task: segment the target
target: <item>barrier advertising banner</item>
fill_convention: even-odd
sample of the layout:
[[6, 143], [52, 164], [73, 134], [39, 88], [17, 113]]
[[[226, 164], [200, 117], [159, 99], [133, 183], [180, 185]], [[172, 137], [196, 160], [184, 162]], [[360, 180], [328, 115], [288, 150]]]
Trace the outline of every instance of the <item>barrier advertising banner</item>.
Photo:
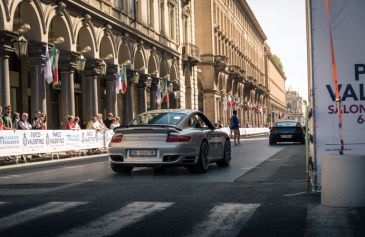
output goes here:
[[77, 150], [84, 150], [98, 148], [103, 148], [108, 146], [113, 135], [113, 131], [111, 130], [106, 131], [86, 130], [2, 130], [0, 133], [0, 156], [13, 156], [25, 154], [53, 153]]
[[[317, 185], [320, 186], [321, 156], [329, 154], [339, 154], [340, 148], [340, 135], [338, 110], [336, 104], [336, 91], [334, 87], [334, 75], [337, 71], [338, 85], [338, 93], [341, 99], [342, 107], [342, 126], [344, 147], [343, 154], [365, 154], [365, 28], [363, 25], [365, 21], [365, 13], [364, 15], [365, 4], [365, 0], [311, 0], [309, 12], [311, 25], [310, 24], [311, 43], [313, 95], [314, 105], [315, 157], [317, 176]], [[335, 57], [336, 65], [332, 64], [332, 55]], [[332, 48], [331, 43], [330, 31], [332, 34]], [[325, 7], [328, 2], [328, 8]]]

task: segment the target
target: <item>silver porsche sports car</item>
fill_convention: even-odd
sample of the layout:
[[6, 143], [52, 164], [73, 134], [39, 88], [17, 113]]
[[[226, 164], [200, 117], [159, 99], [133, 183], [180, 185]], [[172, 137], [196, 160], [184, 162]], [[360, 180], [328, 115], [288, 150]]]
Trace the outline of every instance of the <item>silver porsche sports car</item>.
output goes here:
[[110, 158], [111, 167], [114, 172], [131, 172], [133, 167], [142, 166], [164, 167], [167, 166], [183, 166], [189, 169], [189, 171], [202, 172], [206, 172], [210, 163], [214, 162], [220, 167], [225, 167], [229, 166], [231, 158], [231, 149], [229, 137], [226, 133], [220, 131], [216, 131], [213, 126], [202, 112], [190, 110], [176, 110], [159, 110], [149, 111], [138, 115], [128, 126], [115, 128], [113, 137], [109, 146], [108, 151]]

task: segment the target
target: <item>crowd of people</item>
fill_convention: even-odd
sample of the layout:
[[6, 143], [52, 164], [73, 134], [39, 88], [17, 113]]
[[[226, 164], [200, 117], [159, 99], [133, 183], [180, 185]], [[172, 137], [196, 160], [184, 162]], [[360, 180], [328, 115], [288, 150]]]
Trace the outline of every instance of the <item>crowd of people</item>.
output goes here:
[[[0, 105], [0, 130], [47, 130], [47, 119], [46, 115], [40, 111], [36, 111], [33, 118], [29, 118], [28, 113], [22, 113], [21, 117], [18, 112], [12, 113], [12, 106], [8, 105], [4, 107], [4, 114], [3, 109]], [[93, 116], [84, 126], [80, 124], [80, 119], [78, 116], [68, 115], [66, 125], [63, 129], [79, 129], [84, 128], [89, 129], [102, 130], [113, 129], [116, 127], [120, 126], [120, 117], [115, 116], [115, 118], [112, 113], [107, 113], [107, 118], [103, 121], [103, 115], [99, 113]]]
[[25, 130], [37, 129], [42, 130], [47, 130], [46, 115], [42, 113], [40, 112], [42, 111], [36, 111], [33, 118], [29, 120], [29, 116], [28, 113], [22, 113], [21, 118], [19, 113], [17, 112], [12, 113], [12, 106], [8, 105], [3, 108], [5, 109], [4, 114], [2, 110], [3, 110], [1, 106], [0, 107], [0, 130], [16, 130], [20, 129]]

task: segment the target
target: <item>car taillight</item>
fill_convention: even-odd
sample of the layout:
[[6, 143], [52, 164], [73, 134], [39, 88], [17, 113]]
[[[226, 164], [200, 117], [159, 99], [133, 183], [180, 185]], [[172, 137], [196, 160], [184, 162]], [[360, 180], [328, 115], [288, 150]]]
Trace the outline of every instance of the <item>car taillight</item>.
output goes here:
[[274, 128], [271, 128], [270, 132], [272, 133], [276, 131], [276, 128], [272, 127]]
[[186, 136], [177, 135], [169, 134], [166, 140], [166, 142], [188, 142], [192, 139], [190, 138], [192, 137]]
[[298, 127], [297, 130], [299, 133], [303, 133], [303, 129]]
[[123, 134], [114, 134], [112, 138], [111, 143], [118, 143], [122, 142], [122, 140]]

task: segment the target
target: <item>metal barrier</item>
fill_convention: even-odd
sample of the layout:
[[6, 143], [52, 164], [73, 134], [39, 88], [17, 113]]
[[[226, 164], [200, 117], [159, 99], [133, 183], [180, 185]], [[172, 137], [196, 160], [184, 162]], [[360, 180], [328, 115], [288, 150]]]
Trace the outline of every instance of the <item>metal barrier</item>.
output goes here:
[[[252, 136], [261, 135], [265, 135], [269, 134], [270, 130], [269, 128], [240, 128], [240, 135], [243, 136]], [[221, 131], [222, 131], [228, 134], [229, 136], [231, 133], [231, 132], [230, 128], [226, 127], [222, 128], [216, 130]]]

